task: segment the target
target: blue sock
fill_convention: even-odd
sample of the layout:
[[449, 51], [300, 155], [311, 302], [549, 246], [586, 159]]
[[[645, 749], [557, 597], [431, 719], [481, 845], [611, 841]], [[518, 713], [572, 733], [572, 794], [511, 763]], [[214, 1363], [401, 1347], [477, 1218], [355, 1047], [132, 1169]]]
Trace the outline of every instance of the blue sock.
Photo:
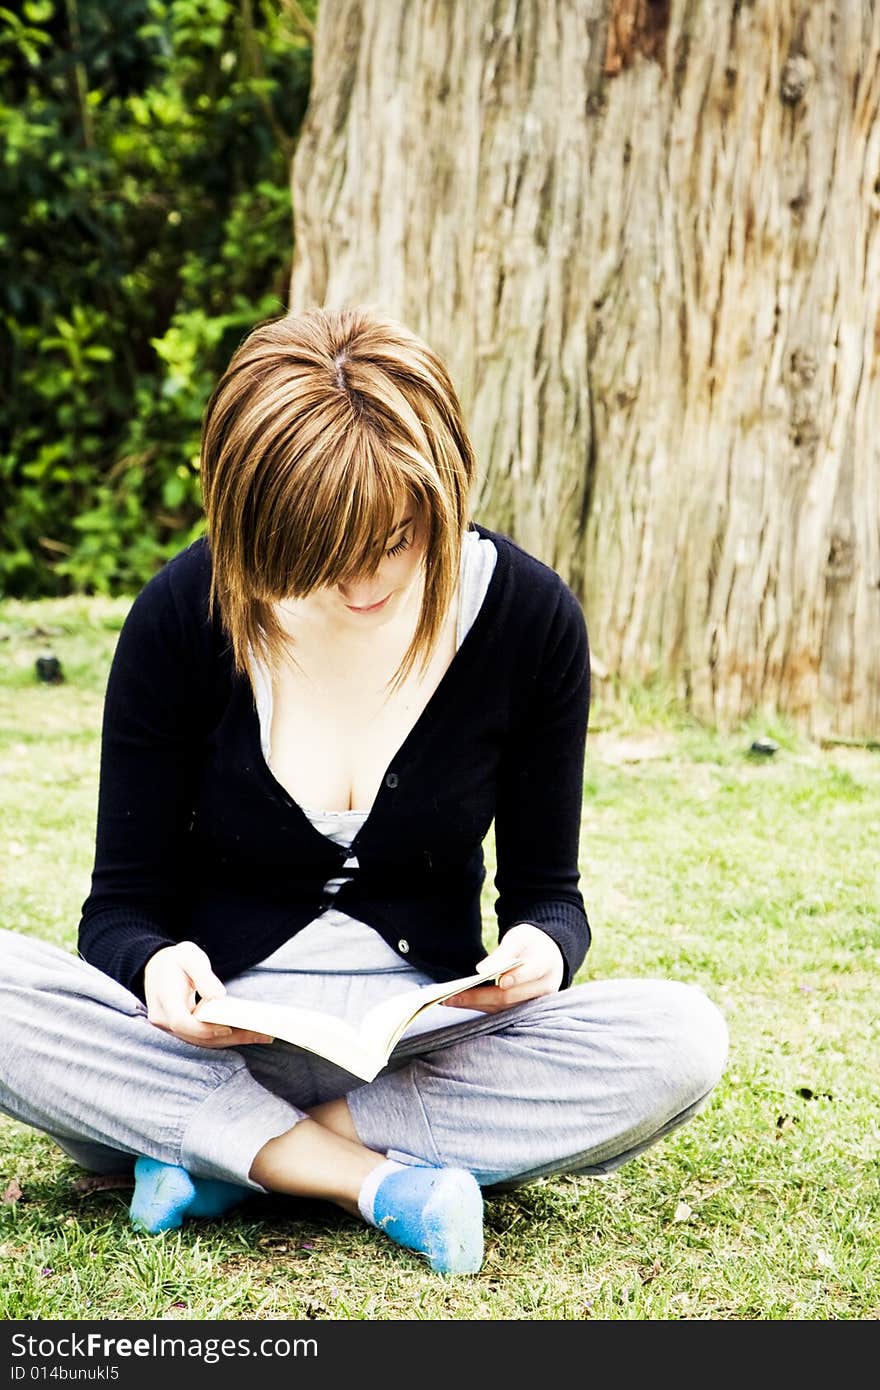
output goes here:
[[398, 1244], [426, 1256], [432, 1270], [439, 1273], [477, 1273], [483, 1260], [483, 1202], [479, 1186], [471, 1173], [460, 1169], [402, 1165], [387, 1159], [369, 1175], [361, 1189], [358, 1204], [362, 1217]]
[[130, 1207], [130, 1218], [133, 1228], [152, 1234], [180, 1227], [184, 1217], [208, 1217], [219, 1216], [236, 1206], [251, 1194], [250, 1188], [218, 1180], [194, 1177], [183, 1168], [140, 1156], [135, 1163], [135, 1188]]

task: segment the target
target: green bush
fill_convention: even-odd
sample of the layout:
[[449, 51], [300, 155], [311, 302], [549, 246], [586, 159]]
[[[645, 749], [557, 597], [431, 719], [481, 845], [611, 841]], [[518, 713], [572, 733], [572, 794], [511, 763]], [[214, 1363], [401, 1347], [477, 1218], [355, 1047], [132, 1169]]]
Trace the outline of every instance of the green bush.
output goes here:
[[166, 559], [203, 529], [198, 469], [199, 425], [207, 395], [234, 348], [254, 323], [284, 311], [293, 246], [288, 167], [309, 96], [313, 5], [275, 0], [26, 0], [14, 10], [0, 7], [0, 224], [2, 347], [0, 437], [0, 592], [17, 597], [134, 591]]

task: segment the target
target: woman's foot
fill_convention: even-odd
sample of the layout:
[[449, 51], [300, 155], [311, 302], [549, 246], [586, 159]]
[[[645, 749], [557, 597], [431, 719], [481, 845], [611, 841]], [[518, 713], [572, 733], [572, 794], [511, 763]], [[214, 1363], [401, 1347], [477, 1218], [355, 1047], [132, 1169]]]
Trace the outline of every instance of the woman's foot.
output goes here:
[[477, 1273], [482, 1263], [484, 1249], [483, 1232], [483, 1203], [480, 1188], [473, 1176], [466, 1170], [403, 1165], [387, 1160], [368, 1176], [361, 1189], [358, 1206], [363, 1219], [386, 1234], [396, 1243], [426, 1256], [432, 1270], [439, 1273]]
[[153, 1234], [179, 1228], [186, 1217], [213, 1217], [221, 1215], [238, 1205], [253, 1193], [250, 1188], [218, 1180], [194, 1177], [184, 1168], [140, 1156], [135, 1163], [135, 1188], [130, 1207], [130, 1220], [134, 1229]]
[[483, 1258], [483, 1203], [479, 1186], [472, 1175], [463, 1169], [399, 1164], [360, 1144], [347, 1114], [334, 1101], [263, 1145], [250, 1168], [249, 1177], [264, 1190], [331, 1201], [352, 1215], [358, 1215], [400, 1245], [424, 1255], [433, 1270], [439, 1273], [477, 1273]]

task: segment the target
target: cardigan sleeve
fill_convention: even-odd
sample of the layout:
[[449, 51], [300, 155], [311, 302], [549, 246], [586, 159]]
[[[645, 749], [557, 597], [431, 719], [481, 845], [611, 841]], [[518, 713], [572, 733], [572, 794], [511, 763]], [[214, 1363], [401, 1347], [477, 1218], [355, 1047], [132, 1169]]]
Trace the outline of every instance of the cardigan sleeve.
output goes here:
[[497, 915], [500, 939], [516, 923], [529, 922], [541, 928], [558, 943], [565, 963], [562, 987], [570, 985], [590, 945], [590, 929], [579, 884], [579, 847], [583, 794], [584, 759], [590, 697], [590, 665], [586, 626], [582, 608], [571, 590], [560, 580], [558, 598], [541, 659], [532, 675], [532, 689], [525, 713], [508, 739], [499, 778], [495, 820]]
[[133, 602], [120, 632], [108, 677], [103, 710], [95, 851], [90, 893], [83, 904], [78, 936], [79, 955], [142, 997], [142, 969], [155, 951], [180, 939], [181, 859], [190, 810], [195, 708], [199, 690], [194, 645], [195, 624], [184, 624], [177, 609], [167, 566], [151, 579]]

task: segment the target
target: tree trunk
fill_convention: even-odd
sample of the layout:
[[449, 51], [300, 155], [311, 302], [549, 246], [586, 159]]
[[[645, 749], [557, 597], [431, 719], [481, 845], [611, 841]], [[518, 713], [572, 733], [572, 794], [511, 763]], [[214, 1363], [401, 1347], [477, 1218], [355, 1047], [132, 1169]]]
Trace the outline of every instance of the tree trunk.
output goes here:
[[869, 736], [880, 731], [880, 398], [877, 351], [880, 332], [880, 7], [867, 0], [321, 0], [310, 108], [293, 164], [295, 254], [290, 306], [368, 302], [408, 322], [445, 356], [462, 399], [482, 469], [473, 512], [558, 568], [583, 601], [596, 660], [623, 679], [667, 679], [698, 715], [729, 725], [759, 707], [781, 709], [814, 735]]

